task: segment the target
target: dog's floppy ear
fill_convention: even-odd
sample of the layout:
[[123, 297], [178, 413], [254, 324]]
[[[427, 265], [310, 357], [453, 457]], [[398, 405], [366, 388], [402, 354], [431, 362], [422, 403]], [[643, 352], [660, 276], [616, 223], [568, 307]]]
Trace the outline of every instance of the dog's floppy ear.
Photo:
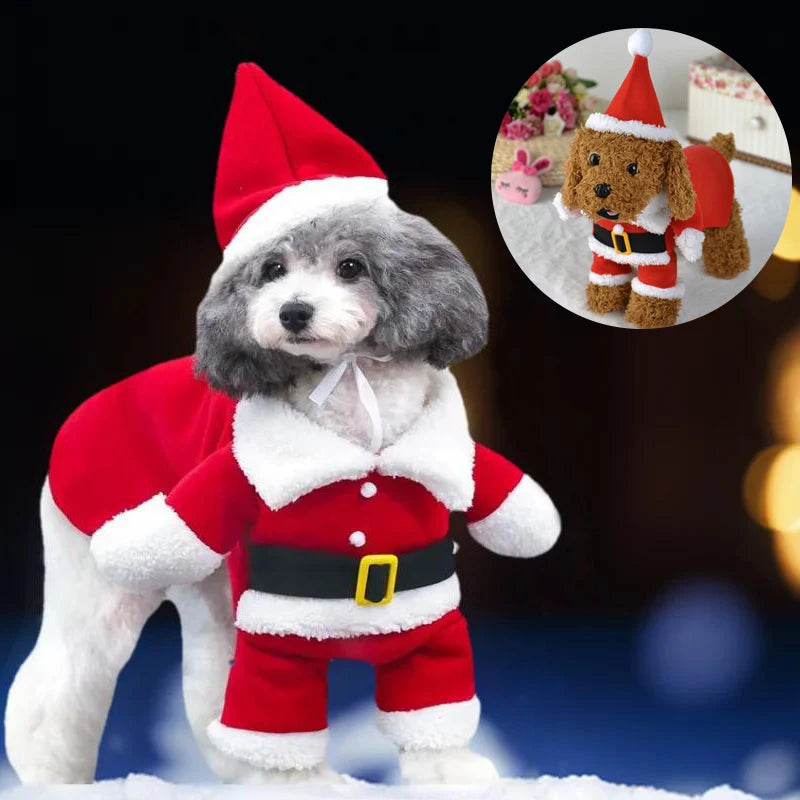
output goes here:
[[382, 306], [372, 337], [376, 345], [395, 355], [404, 354], [422, 357], [436, 368], [443, 368], [470, 357], [485, 346], [488, 332], [488, 312], [485, 297], [471, 268], [455, 245], [424, 218], [398, 211], [387, 225], [378, 243], [375, 262], [371, 266], [371, 274], [381, 296]]
[[670, 211], [673, 218], [677, 220], [684, 220], [689, 218], [693, 215], [695, 210], [696, 196], [687, 164], [681, 145], [676, 141], [670, 141], [668, 145], [669, 150], [667, 159], [665, 181]]
[[247, 331], [247, 306], [244, 282], [241, 271], [220, 284], [212, 286], [198, 308], [197, 317], [197, 335], [194, 365], [195, 374], [206, 380], [211, 387], [235, 398], [258, 394], [268, 395], [291, 383], [308, 363], [307, 359], [276, 350], [262, 348], [249, 338]]
[[581, 155], [579, 146], [583, 133], [582, 129], [578, 129], [575, 133], [568, 158], [565, 164], [565, 179], [561, 189], [562, 201], [567, 208], [574, 209], [578, 209], [580, 205], [576, 192], [576, 188], [582, 177], [582, 172]]

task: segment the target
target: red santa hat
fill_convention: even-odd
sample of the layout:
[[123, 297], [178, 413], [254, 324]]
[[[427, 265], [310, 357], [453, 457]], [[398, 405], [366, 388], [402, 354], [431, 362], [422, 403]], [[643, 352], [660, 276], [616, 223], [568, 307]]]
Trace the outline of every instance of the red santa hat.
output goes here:
[[628, 51], [633, 57], [633, 62], [628, 74], [607, 109], [605, 113], [594, 113], [588, 118], [585, 127], [601, 132], [618, 133], [656, 141], [669, 141], [677, 138], [674, 132], [665, 125], [657, 96], [651, 79], [647, 58], [652, 50], [652, 37], [649, 30], [639, 29], [628, 38]]
[[233, 95], [223, 134], [218, 164], [214, 196], [214, 216], [218, 240], [224, 252], [222, 265], [214, 278], [218, 279], [228, 271], [224, 267], [291, 227], [335, 209], [366, 202], [389, 202], [386, 176], [364, 148], [271, 78], [255, 64], [245, 63], [238, 66]]

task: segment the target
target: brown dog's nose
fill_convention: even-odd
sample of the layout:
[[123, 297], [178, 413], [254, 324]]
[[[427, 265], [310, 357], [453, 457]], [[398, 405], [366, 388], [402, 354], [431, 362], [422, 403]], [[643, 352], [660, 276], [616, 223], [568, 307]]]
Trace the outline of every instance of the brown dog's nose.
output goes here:
[[594, 191], [597, 196], [601, 198], [606, 198], [611, 194], [612, 190], [610, 185], [606, 183], [601, 183], [594, 186]]

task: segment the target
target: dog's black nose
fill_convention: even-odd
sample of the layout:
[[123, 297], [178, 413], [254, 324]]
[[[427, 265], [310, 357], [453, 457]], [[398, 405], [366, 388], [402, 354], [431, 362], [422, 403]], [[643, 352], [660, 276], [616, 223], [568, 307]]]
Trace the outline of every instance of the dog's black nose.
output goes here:
[[284, 328], [293, 333], [297, 333], [304, 329], [313, 316], [314, 308], [309, 303], [294, 301], [282, 305], [279, 312], [279, 319]]
[[606, 183], [601, 183], [594, 186], [594, 191], [597, 196], [601, 198], [606, 198], [611, 194], [612, 190], [611, 186]]

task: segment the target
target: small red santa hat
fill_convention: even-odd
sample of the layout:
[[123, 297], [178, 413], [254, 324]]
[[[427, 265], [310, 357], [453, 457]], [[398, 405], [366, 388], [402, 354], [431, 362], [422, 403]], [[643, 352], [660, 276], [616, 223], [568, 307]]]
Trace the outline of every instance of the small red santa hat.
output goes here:
[[291, 227], [330, 211], [353, 204], [368, 202], [388, 202], [388, 186], [384, 173], [364, 148], [271, 78], [255, 64], [243, 63], [237, 68], [234, 91], [223, 134], [217, 170], [213, 207], [217, 236], [223, 251], [223, 263], [215, 276], [217, 280], [228, 272], [226, 266]]
[[669, 141], [677, 138], [674, 132], [665, 125], [657, 96], [651, 79], [647, 58], [652, 50], [652, 37], [649, 30], [639, 29], [628, 38], [628, 51], [633, 57], [633, 63], [628, 74], [605, 112], [591, 114], [584, 127], [602, 132], [618, 133], [656, 141]]

